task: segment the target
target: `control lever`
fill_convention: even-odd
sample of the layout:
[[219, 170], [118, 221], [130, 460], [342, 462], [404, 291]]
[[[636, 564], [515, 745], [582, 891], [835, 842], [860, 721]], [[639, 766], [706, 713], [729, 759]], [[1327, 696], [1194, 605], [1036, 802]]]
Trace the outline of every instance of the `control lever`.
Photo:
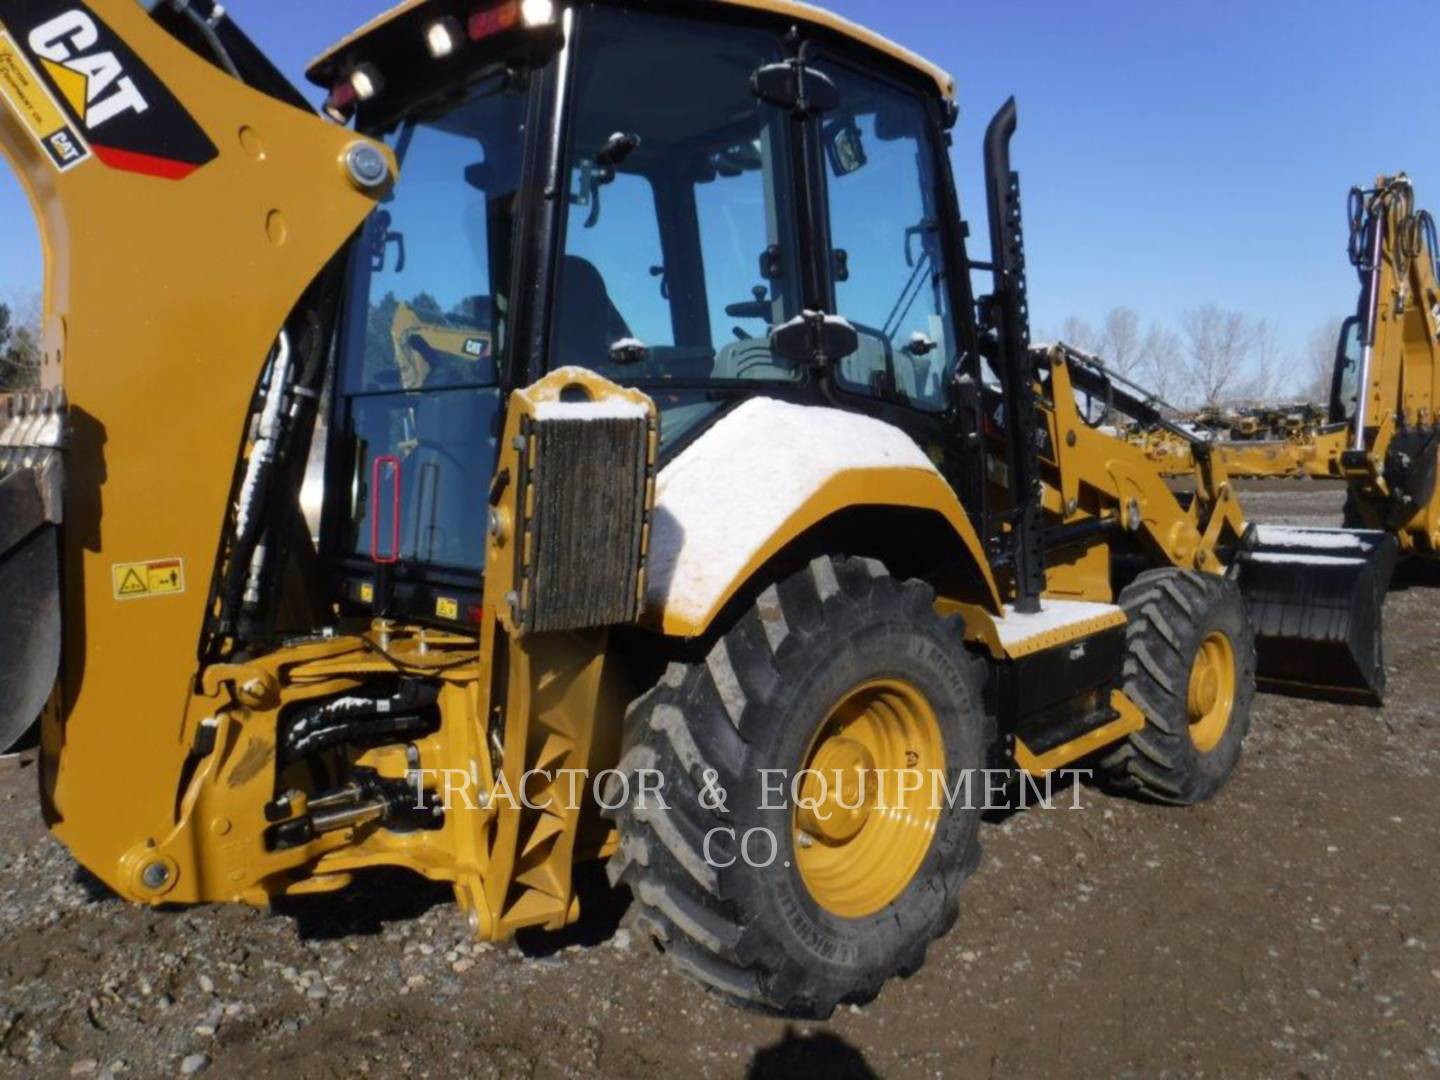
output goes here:
[[742, 302], [729, 305], [725, 309], [727, 316], [734, 318], [767, 318], [771, 315], [772, 307], [771, 302], [767, 300], [767, 288], [763, 286], [757, 286], [752, 289], [753, 301]]

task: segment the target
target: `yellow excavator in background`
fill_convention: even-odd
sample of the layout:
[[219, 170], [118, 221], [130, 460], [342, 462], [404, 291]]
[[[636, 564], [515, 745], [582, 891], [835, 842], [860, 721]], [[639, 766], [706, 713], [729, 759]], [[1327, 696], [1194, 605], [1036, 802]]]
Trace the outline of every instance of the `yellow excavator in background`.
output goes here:
[[437, 312], [424, 320], [409, 304], [397, 303], [391, 333], [400, 386], [408, 390], [420, 388], [431, 382], [476, 379], [493, 382], [494, 374], [483, 371], [477, 376], [474, 370], [494, 365], [490, 333], [474, 323], [455, 325], [461, 317], [446, 317]]
[[[0, 0], [0, 148], [25, 184], [45, 239], [42, 391], [20, 397], [0, 434], [0, 731], [7, 742], [42, 710], [39, 776], [44, 819], [77, 859], [124, 898], [150, 904], [269, 900], [338, 890], [367, 868], [392, 865], [447, 883], [480, 938], [576, 920], [575, 864], [599, 858], [636, 899], [641, 923], [681, 970], [738, 1004], [817, 1017], [914, 971], [957, 916], [960, 885], [976, 865], [984, 789], [960, 790], [992, 766], [1036, 776], [1085, 760], [1116, 789], [1175, 805], [1209, 799], [1237, 767], [1257, 681], [1378, 698], [1383, 688], [1379, 620], [1394, 542], [1379, 532], [1260, 528], [1247, 521], [1220, 459], [1189, 432], [1194, 492], [1174, 495], [1142, 451], [1089, 422], [1075, 395], [1102, 398], [1139, 422], [1168, 425], [1152, 405], [1074, 349], [1030, 346], [1018, 176], [1010, 166], [1013, 101], [985, 134], [989, 259], [972, 261], [950, 168], [955, 82], [916, 55], [814, 7], [782, 0], [665, 5], [627, 0], [409, 0], [335, 46], [309, 72], [328, 93], [323, 120], [211, 0]], [[305, 526], [298, 497], [327, 393], [319, 543]]]

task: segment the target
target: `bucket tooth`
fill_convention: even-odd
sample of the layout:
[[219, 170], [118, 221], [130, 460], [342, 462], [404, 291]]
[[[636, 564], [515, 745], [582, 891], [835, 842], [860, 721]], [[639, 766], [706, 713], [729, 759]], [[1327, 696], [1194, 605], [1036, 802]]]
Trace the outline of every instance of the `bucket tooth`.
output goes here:
[[1394, 538], [1380, 531], [1282, 526], [1254, 526], [1248, 531], [1236, 559], [1239, 579], [1256, 633], [1257, 676], [1262, 686], [1316, 696], [1380, 703], [1385, 687], [1382, 632], [1383, 606], [1398, 552]]

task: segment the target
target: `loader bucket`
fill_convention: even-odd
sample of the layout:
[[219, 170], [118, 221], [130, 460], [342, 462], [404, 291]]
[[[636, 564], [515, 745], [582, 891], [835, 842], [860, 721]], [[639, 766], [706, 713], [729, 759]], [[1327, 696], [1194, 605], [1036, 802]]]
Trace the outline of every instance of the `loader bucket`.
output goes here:
[[47, 519], [35, 470], [24, 468], [0, 477], [0, 754], [13, 746], [37, 719], [54, 685], [61, 657], [58, 527]]
[[1313, 696], [1378, 703], [1383, 699], [1385, 680], [1382, 646], [1382, 609], [1397, 555], [1396, 541], [1385, 532], [1285, 526], [1254, 526], [1248, 531], [1236, 559], [1239, 583], [1245, 596], [1257, 639], [1257, 679], [1264, 688]]

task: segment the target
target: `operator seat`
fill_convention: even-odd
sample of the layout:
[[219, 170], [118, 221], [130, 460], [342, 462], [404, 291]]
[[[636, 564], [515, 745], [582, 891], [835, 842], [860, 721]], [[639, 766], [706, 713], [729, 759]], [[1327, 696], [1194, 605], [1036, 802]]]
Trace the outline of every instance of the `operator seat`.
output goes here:
[[599, 369], [609, 364], [610, 349], [617, 342], [632, 336], [631, 330], [611, 300], [602, 275], [594, 265], [584, 258], [567, 254], [563, 259], [560, 285], [556, 307], [555, 336], [552, 352], [555, 363]]

